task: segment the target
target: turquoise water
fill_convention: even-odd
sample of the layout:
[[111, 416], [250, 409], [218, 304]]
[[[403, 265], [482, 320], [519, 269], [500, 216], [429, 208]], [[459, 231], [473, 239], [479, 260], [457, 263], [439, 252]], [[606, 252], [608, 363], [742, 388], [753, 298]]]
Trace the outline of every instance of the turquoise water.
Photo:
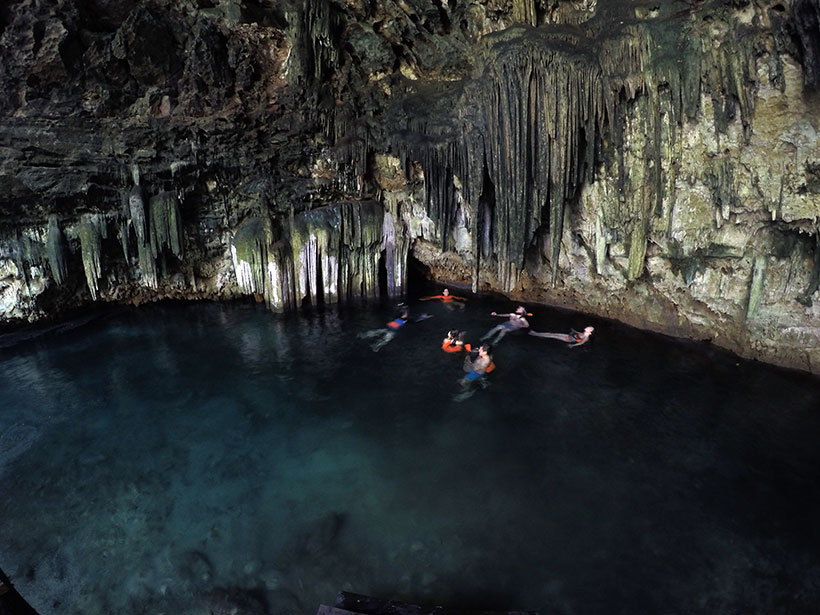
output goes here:
[[498, 322], [488, 312], [514, 309], [515, 303], [485, 300], [455, 312], [434, 301], [411, 306], [434, 317], [405, 327], [377, 354], [356, 334], [381, 326], [393, 316], [389, 309], [329, 310], [282, 316], [248, 304], [159, 305], [121, 311], [20, 343], [0, 343], [0, 565], [40, 614], [217, 613], [313, 613], [341, 589], [414, 602], [489, 609], [533, 609], [545, 614], [815, 614], [820, 600], [820, 385], [818, 379], [737, 359], [704, 345], [687, 344], [600, 320], [530, 305], [534, 330], [565, 331], [591, 324], [597, 329], [590, 344], [572, 349], [557, 341], [510, 334], [498, 347], [488, 387], [457, 403], [462, 360], [439, 349], [448, 328], [467, 329], [469, 342]]

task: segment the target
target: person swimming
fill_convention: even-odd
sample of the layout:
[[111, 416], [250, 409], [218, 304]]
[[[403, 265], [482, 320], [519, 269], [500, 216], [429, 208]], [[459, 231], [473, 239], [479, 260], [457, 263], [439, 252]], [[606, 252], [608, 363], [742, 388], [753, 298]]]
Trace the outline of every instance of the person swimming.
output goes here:
[[458, 330], [450, 330], [442, 343], [442, 350], [449, 353], [456, 353], [465, 350], [469, 353], [471, 350], [471, 344], [465, 344], [463, 339], [464, 333]]
[[494, 344], [498, 344], [505, 335], [510, 332], [529, 328], [529, 323], [525, 316], [530, 315], [523, 306], [518, 306], [513, 313], [498, 314], [492, 311], [491, 316], [508, 317], [508, 321], [500, 324], [494, 327], [481, 337], [481, 341], [496, 337], [490, 341]]
[[484, 377], [495, 369], [495, 365], [492, 356], [492, 345], [485, 343], [478, 348], [475, 358], [472, 354], [467, 354], [464, 361], [463, 368], [466, 374], [459, 382], [461, 386], [461, 391], [453, 397], [455, 401], [462, 401], [472, 396], [475, 392], [475, 384], [478, 383], [483, 387], [487, 386]]
[[357, 338], [372, 340], [371, 347], [374, 352], [378, 352], [382, 348], [394, 338], [397, 332], [409, 322], [420, 322], [431, 317], [431, 314], [423, 314], [416, 318], [411, 320], [409, 309], [406, 304], [399, 304], [399, 310], [397, 316], [391, 321], [386, 324], [384, 328], [380, 328], [358, 333]]
[[477, 380], [487, 373], [489, 373], [495, 369], [492, 357], [492, 345], [488, 343], [484, 343], [478, 349], [475, 358], [470, 353], [465, 357], [464, 370], [467, 374], [464, 378], [467, 382], [471, 382]]
[[595, 328], [591, 326], [586, 326], [582, 332], [578, 332], [571, 328], [570, 334], [530, 331], [528, 335], [545, 338], [555, 339], [567, 342], [569, 348], [585, 344], [590, 338]]
[[468, 300], [463, 297], [451, 295], [448, 289], [444, 288], [441, 295], [435, 295], [421, 298], [420, 301], [434, 300], [438, 299], [449, 308], [454, 308], [464, 309], [464, 303]]

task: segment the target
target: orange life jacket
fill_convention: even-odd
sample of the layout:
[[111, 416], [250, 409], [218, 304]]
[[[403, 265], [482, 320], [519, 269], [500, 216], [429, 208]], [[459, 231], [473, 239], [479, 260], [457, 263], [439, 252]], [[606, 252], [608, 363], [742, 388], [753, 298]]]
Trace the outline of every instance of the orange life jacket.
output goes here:
[[444, 303], [448, 303], [457, 300], [466, 301], [466, 298], [452, 295], [437, 295], [435, 296], [423, 297], [422, 300], [429, 300], [438, 299]]
[[447, 339], [442, 344], [442, 350], [449, 353], [454, 353], [459, 352], [463, 349], [463, 345], [459, 345]]

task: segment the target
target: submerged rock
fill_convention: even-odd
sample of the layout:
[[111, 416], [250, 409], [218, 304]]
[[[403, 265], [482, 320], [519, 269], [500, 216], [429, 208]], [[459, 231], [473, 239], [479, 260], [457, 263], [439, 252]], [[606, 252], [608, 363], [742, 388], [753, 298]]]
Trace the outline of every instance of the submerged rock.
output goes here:
[[269, 611], [263, 598], [256, 595], [255, 591], [238, 588], [216, 588], [202, 595], [201, 601], [207, 615], [268, 615]]
[[208, 556], [203, 552], [196, 550], [187, 550], [175, 555], [172, 559], [175, 568], [180, 579], [191, 588], [197, 588], [207, 587], [211, 582], [214, 576], [214, 568]]

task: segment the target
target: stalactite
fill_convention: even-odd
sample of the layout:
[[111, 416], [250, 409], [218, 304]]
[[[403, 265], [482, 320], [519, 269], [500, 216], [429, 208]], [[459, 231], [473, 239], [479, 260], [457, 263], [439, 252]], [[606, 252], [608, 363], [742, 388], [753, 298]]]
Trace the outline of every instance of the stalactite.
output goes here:
[[596, 110], [601, 108], [602, 81], [599, 67], [593, 55], [582, 53], [567, 56], [560, 45], [527, 30], [515, 44], [499, 43], [495, 60], [488, 68], [489, 83], [485, 89], [484, 107], [486, 115], [487, 169], [496, 191], [496, 200], [493, 242], [498, 261], [498, 276], [503, 289], [511, 289], [521, 268], [525, 251], [538, 227], [545, 223], [540, 216], [545, 205], [549, 213], [548, 224], [551, 237], [553, 280], [557, 274], [565, 204], [573, 198], [588, 172], [583, 154], [592, 151], [596, 133], [594, 126]]
[[99, 289], [98, 283], [102, 274], [101, 259], [101, 237], [99, 224], [96, 216], [86, 214], [76, 228], [76, 232], [80, 240], [81, 253], [87, 284], [93, 300], [97, 300]]
[[513, 22], [533, 26], [537, 25], [537, 19], [535, 1], [533, 0], [513, 0], [512, 17]]
[[766, 268], [767, 264], [767, 257], [764, 255], [757, 255], [754, 260], [753, 271], [749, 294], [749, 299], [746, 316], [747, 321], [752, 319], [756, 314], [762, 299], [764, 286]]
[[[364, 186], [364, 178], [366, 174], [370, 143], [368, 137], [369, 130], [365, 127], [358, 126], [353, 129], [358, 131], [355, 135], [340, 133], [333, 138], [337, 143], [334, 149], [337, 159], [345, 161], [334, 175], [334, 181], [338, 190], [342, 193], [353, 194], [361, 193]], [[338, 126], [336, 130], [342, 130]]]
[[275, 243], [269, 253], [267, 277], [265, 296], [268, 306], [275, 311], [281, 311], [285, 309], [294, 309], [297, 305], [296, 297], [294, 292], [295, 282], [290, 246], [281, 241]]
[[630, 235], [629, 244], [627, 279], [632, 280], [637, 279], [643, 273], [645, 256], [647, 247], [647, 227], [645, 221], [636, 221], [633, 229]]
[[292, 252], [290, 246], [283, 241], [275, 241], [276, 234], [272, 220], [266, 216], [255, 216], [246, 219], [238, 226], [231, 244], [231, 250], [237, 282], [241, 291], [247, 294], [261, 295], [270, 309], [275, 311], [296, 308], [296, 302]]
[[231, 250], [237, 282], [241, 290], [247, 294], [257, 293], [269, 297], [268, 266], [270, 259], [269, 247], [272, 242], [272, 237], [270, 221], [259, 217], [251, 217], [241, 223], [234, 234]]
[[338, 236], [341, 225], [341, 217], [338, 207], [325, 207], [307, 211], [296, 217], [290, 235], [296, 279], [296, 287], [297, 297], [314, 305], [324, 301], [334, 304], [338, 298], [338, 269], [339, 241]]
[[[603, 208], [598, 224], [602, 243], [596, 247], [596, 260], [604, 257], [609, 236], [629, 240], [629, 278], [641, 276], [649, 232], [669, 224], [664, 218], [666, 197], [674, 198], [675, 152], [684, 123], [698, 118], [703, 93], [712, 98], [717, 130], [728, 131], [730, 122], [739, 120], [745, 137], [749, 139], [757, 83], [755, 59], [767, 32], [754, 21], [738, 25], [722, 12], [714, 21], [704, 21], [684, 12], [679, 19], [646, 19], [664, 12], [639, 6], [644, 17], [603, 30], [614, 22], [603, 19], [576, 19], [577, 27], [513, 27], [484, 36], [485, 54], [479, 77], [441, 96], [452, 104], [452, 121], [441, 121], [448, 112], [446, 103], [430, 104], [430, 94], [409, 102], [405, 129], [390, 142], [406, 167], [409, 159], [422, 162], [428, 216], [434, 220], [443, 251], [451, 249], [450, 234], [455, 209], [454, 177], [461, 180], [466, 201], [476, 208], [472, 226], [474, 254], [486, 264], [492, 257], [501, 289], [511, 290], [529, 249], [538, 234], [549, 233], [552, 282], [557, 282], [566, 208], [575, 201], [584, 182], [595, 182], [597, 168], [616, 178], [618, 193]], [[528, 22], [530, 1], [512, 3], [518, 22]], [[486, 230], [491, 230], [489, 242], [479, 238]], [[493, 190], [482, 201], [487, 185]]]
[[[288, 243], [274, 240], [276, 233], [270, 218], [248, 217], [236, 230], [232, 244], [232, 252], [237, 282], [242, 292], [262, 294], [271, 309], [279, 310], [307, 303], [318, 305], [377, 298], [379, 293], [379, 263], [381, 255], [384, 225], [382, 208], [376, 201], [337, 203], [295, 214], [287, 224]], [[403, 238], [394, 242], [392, 270], [397, 291], [402, 293], [406, 282], [405, 264], [410, 242]]]
[[389, 206], [384, 213], [382, 234], [385, 255], [386, 279], [387, 290], [388, 296], [397, 296], [396, 267], [396, 231], [394, 221], [394, 216]]
[[608, 247], [608, 232], [602, 217], [602, 213], [599, 209], [595, 219], [595, 256], [596, 272], [600, 274], [604, 272]]
[[803, 75], [804, 83], [811, 88], [817, 88], [820, 84], [820, 0], [795, 0], [792, 6], [792, 10], [803, 68]]
[[726, 24], [727, 31], [719, 41], [712, 41], [704, 36], [704, 45], [709, 48], [701, 57], [703, 76], [712, 99], [715, 125], [719, 133], [725, 133], [729, 124], [735, 120], [738, 108], [745, 138], [747, 142], [751, 136], [751, 122], [754, 112], [755, 90], [757, 83], [755, 57], [758, 38], [753, 31], [743, 28], [733, 29]]
[[133, 229], [137, 247], [138, 264], [142, 280], [149, 287], [154, 289], [158, 288], [158, 273], [156, 259], [156, 248], [152, 248], [151, 241], [151, 234], [146, 221], [145, 202], [143, 190], [139, 185], [135, 185], [131, 190], [128, 196], [128, 212], [129, 228]]
[[31, 294], [31, 281], [37, 277], [40, 277], [43, 266], [48, 258], [47, 231], [39, 227], [15, 228], [15, 247], [12, 251], [15, 264], [26, 285], [27, 291]]
[[570, 2], [556, 1], [544, 2], [543, 0], [538, 2], [538, 8], [545, 12], [543, 16], [545, 23], [579, 25], [595, 17], [608, 3], [601, 2], [600, 0], [574, 0]]
[[[20, 234], [20, 230], [16, 225], [10, 229], [6, 227], [0, 227], [0, 261], [7, 259], [12, 261], [16, 268], [16, 274], [22, 278], [28, 289], [29, 283], [24, 260], [24, 248]], [[0, 262], [0, 265], [5, 265], [5, 263]]]
[[67, 278], [68, 272], [66, 255], [65, 253], [66, 247], [65, 240], [56, 215], [52, 214], [48, 220], [47, 243], [47, 252], [48, 260], [53, 278], [57, 284], [62, 284]]
[[305, 48], [308, 52], [308, 67], [310, 76], [317, 82], [322, 80], [326, 71], [338, 64], [338, 50], [335, 44], [335, 38], [341, 20], [330, 2], [314, 2], [307, 0], [304, 4], [303, 11]]
[[178, 199], [175, 193], [166, 191], [152, 197], [149, 202], [149, 210], [150, 214], [149, 229], [151, 252], [155, 258], [169, 251], [179, 259], [183, 259], [183, 233], [181, 216]]
[[135, 185], [130, 192], [128, 200], [130, 224], [135, 234], [138, 245], [142, 244], [144, 245], [148, 243], [147, 238], [144, 198], [142, 190], [139, 185]]
[[701, 54], [701, 46], [700, 39], [691, 32], [687, 32], [680, 43], [680, 102], [684, 116], [689, 120], [696, 120], [701, 102], [702, 75]]
[[422, 165], [425, 170], [425, 199], [427, 207], [427, 215], [436, 222], [442, 249], [446, 251], [449, 247], [448, 239], [455, 208], [455, 192], [453, 184], [454, 150], [452, 145], [441, 147], [431, 148], [422, 152]]
[[[345, 203], [341, 205], [341, 244], [340, 297], [353, 300], [362, 299], [376, 299], [379, 294], [378, 272], [381, 254], [384, 223], [383, 219], [384, 211], [380, 204], [374, 200], [360, 203]], [[406, 259], [407, 249], [400, 243], [394, 247], [394, 257], [397, 263], [402, 258]], [[403, 288], [405, 280], [404, 261], [399, 264], [397, 286], [400, 279]]]
[[471, 289], [474, 293], [478, 292], [478, 283], [482, 261], [481, 256], [481, 239], [482, 235], [481, 230], [483, 211], [485, 206], [483, 193], [479, 193], [477, 189], [474, 189], [474, 200], [467, 201], [472, 207], [471, 213], [471, 225], [466, 225], [472, 241], [471, 257], [472, 259], [472, 273], [471, 271], [472, 285]]
[[313, 100], [307, 107], [312, 115], [312, 119], [318, 122], [326, 136], [333, 139], [337, 136], [336, 121], [337, 110], [334, 96], [330, 91], [328, 76], [339, 69], [340, 63], [339, 45], [338, 36], [344, 29], [344, 24], [338, 11], [331, 2], [305, 0], [301, 13], [301, 31], [302, 47], [306, 53], [305, 75], [309, 86], [309, 93]]
[[712, 200], [717, 207], [717, 220], [719, 226], [729, 218], [732, 209], [738, 205], [737, 189], [735, 185], [734, 170], [734, 166], [731, 161], [727, 159], [723, 159], [705, 171], [704, 182], [710, 189], [712, 196]]
[[401, 205], [399, 200], [390, 194], [384, 194], [381, 247], [383, 255], [386, 278], [386, 292], [389, 297], [399, 297], [405, 295], [407, 279], [406, 265], [412, 239], [404, 226], [400, 209]]
[[99, 235], [101, 239], [108, 239], [108, 225], [106, 217], [102, 212], [96, 212], [98, 213], [89, 214], [88, 218], [96, 227]]
[[117, 235], [120, 240], [120, 244], [122, 249], [124, 261], [129, 264], [131, 260], [131, 252], [129, 238], [130, 231], [129, 228], [129, 221], [127, 216], [123, 216], [118, 219], [117, 223], [118, 227], [117, 231]]
[[652, 140], [657, 131], [655, 124], [659, 121], [656, 103], [652, 95], [648, 94], [635, 100], [627, 126], [627, 132], [630, 136], [628, 152], [621, 153], [621, 157], [630, 156], [628, 164], [624, 163], [629, 170], [624, 182], [628, 187], [624, 193], [625, 198], [624, 217], [620, 220], [622, 228], [629, 233], [629, 256], [627, 274], [628, 280], [637, 279], [643, 272], [649, 232], [653, 213], [657, 211], [659, 195], [655, 192], [662, 189], [657, 180], [657, 169], [660, 165], [659, 145]]

